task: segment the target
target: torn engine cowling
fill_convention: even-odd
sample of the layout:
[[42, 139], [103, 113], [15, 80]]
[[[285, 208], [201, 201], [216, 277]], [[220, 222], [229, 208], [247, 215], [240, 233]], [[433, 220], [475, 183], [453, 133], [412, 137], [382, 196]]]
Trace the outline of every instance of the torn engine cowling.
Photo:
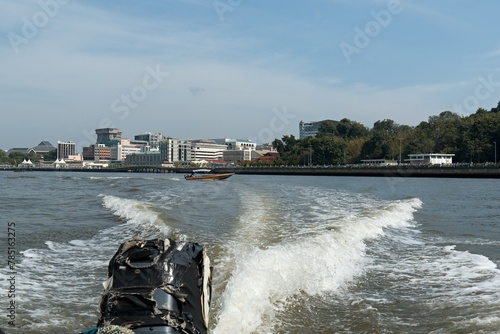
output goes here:
[[203, 247], [196, 243], [186, 242], [179, 242], [169, 239], [162, 239], [145, 240], [137, 237], [120, 245], [118, 250], [109, 263], [108, 272], [108, 280], [104, 283], [105, 291], [100, 302], [101, 317], [98, 322], [98, 327], [116, 325], [130, 329], [137, 333], [166, 333], [203, 334], [207, 333], [210, 302], [211, 296], [211, 272], [210, 261]]

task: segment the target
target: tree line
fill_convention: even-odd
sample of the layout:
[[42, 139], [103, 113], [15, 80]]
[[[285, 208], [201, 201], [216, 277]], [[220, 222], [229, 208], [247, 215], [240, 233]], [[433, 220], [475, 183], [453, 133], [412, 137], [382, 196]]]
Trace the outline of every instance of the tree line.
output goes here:
[[500, 145], [500, 101], [496, 107], [488, 110], [480, 108], [473, 114], [466, 116], [459, 115], [450, 111], [445, 111], [422, 122], [416, 126], [400, 125], [389, 119], [376, 121], [371, 129], [358, 122], [345, 118], [339, 121], [323, 121], [316, 136], [298, 139], [291, 135], [286, 135], [273, 141], [273, 145], [280, 154], [280, 159], [273, 164], [300, 165], [330, 165], [359, 163], [366, 159], [384, 159], [400, 161], [404, 162], [408, 154], [429, 153], [451, 153], [455, 154], [453, 161], [459, 163], [482, 163], [495, 161], [495, 142]]

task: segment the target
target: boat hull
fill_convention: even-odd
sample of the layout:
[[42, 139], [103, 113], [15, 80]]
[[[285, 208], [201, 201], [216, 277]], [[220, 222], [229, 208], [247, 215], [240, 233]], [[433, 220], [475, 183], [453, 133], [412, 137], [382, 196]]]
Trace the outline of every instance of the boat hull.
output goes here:
[[223, 180], [228, 178], [233, 175], [235, 174], [233, 173], [225, 173], [223, 174], [211, 174], [201, 175], [185, 176], [185, 180], [201, 180], [208, 181], [219, 180]]

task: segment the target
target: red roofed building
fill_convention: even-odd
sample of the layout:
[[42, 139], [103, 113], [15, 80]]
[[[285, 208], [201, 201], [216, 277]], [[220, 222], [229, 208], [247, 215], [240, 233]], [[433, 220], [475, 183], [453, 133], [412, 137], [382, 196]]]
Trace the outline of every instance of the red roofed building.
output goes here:
[[278, 152], [268, 152], [266, 153], [257, 159], [257, 161], [267, 162], [271, 162], [279, 158], [280, 157]]

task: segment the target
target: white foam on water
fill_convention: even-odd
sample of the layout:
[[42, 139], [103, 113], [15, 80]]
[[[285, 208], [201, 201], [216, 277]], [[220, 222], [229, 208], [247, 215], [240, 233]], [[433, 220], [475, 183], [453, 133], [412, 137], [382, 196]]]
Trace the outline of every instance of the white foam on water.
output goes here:
[[[158, 206], [161, 206], [162, 209], [167, 211], [174, 210], [178, 206], [185, 205], [188, 200], [183, 194], [179, 194], [170, 192], [160, 191], [152, 191], [143, 195], [144, 200], [149, 203], [153, 203]], [[171, 205], [175, 202], [175, 206]]]
[[127, 221], [128, 228], [134, 233], [145, 238], [152, 234], [157, 235], [159, 234], [164, 237], [168, 236], [171, 230], [161, 218], [159, 213], [154, 206], [145, 202], [108, 195], [100, 195], [103, 199], [103, 206], [113, 212], [113, 214]]
[[236, 226], [238, 241], [243, 244], [260, 246], [265, 236], [267, 225], [270, 221], [266, 218], [266, 214], [273, 211], [272, 202], [262, 195], [257, 192], [243, 191], [245, 192], [239, 193], [241, 205], [239, 218]]
[[[66, 242], [47, 240], [45, 248], [29, 249], [21, 252], [22, 256], [18, 265], [16, 279], [16, 302], [19, 306], [18, 324], [23, 328], [36, 331], [37, 328], [51, 329], [73, 328], [75, 314], [81, 315], [79, 322], [86, 318], [94, 323], [97, 319], [98, 302], [102, 292], [102, 283], [107, 277], [107, 268], [109, 261], [118, 248], [119, 244], [128, 240], [135, 235], [139, 235], [145, 238], [166, 238], [172, 230], [160, 218], [154, 207], [143, 202], [105, 195], [101, 195], [103, 206], [125, 221], [124, 222], [97, 232], [95, 236], [87, 240], [76, 239]], [[5, 274], [0, 273], [0, 280], [8, 278]]]
[[[329, 229], [329, 220], [316, 222], [323, 225], [321, 233], [307, 235], [293, 242], [275, 245], [263, 250], [245, 244], [236, 251], [236, 266], [223, 294], [218, 321], [213, 333], [241, 333], [270, 332], [275, 321], [276, 305], [300, 293], [314, 295], [344, 291], [355, 278], [364, 272], [364, 265], [368, 260], [366, 256], [366, 242], [384, 235], [384, 228], [402, 228], [410, 226], [414, 211], [422, 205], [419, 199], [394, 202], [369, 214], [354, 216], [344, 220], [335, 222], [336, 229]], [[327, 212], [323, 212], [327, 216], [331, 215]]]
[[425, 291], [426, 297], [431, 299], [436, 308], [445, 307], [456, 304], [463, 306], [468, 304], [485, 303], [497, 304], [500, 299], [500, 271], [495, 263], [485, 256], [480, 254], [473, 254], [468, 251], [456, 250], [456, 246], [452, 245], [444, 246], [431, 244], [422, 239], [404, 242], [409, 239], [399, 236], [393, 236], [392, 239], [398, 241], [401, 247], [408, 247], [399, 251], [389, 250], [382, 245], [375, 251], [380, 255], [370, 266], [370, 270], [377, 271], [381, 275], [395, 279], [402, 293], [407, 290], [405, 298], [419, 300], [422, 296], [421, 290]]
[[[234, 230], [233, 240], [221, 240], [220, 248], [224, 249], [219, 256], [213, 259], [213, 264], [217, 267], [214, 271], [213, 287], [215, 291], [223, 291], [236, 262], [236, 255], [233, 250], [244, 245], [259, 248], [266, 245], [266, 237], [268, 233], [269, 224], [272, 223], [266, 213], [273, 210], [270, 205], [269, 201], [262, 195], [254, 191], [243, 190], [238, 193], [240, 202], [239, 213], [235, 224], [230, 227]], [[217, 302], [217, 300], [213, 300], [213, 307]]]
[[[369, 291], [357, 291], [355, 295], [383, 309], [384, 304], [393, 305], [398, 299], [414, 305], [416, 309], [441, 315], [430, 319], [423, 319], [416, 313], [412, 325], [417, 326], [419, 321], [432, 321], [434, 326], [442, 326], [439, 319], [448, 319], [446, 327], [432, 333], [442, 333], [456, 330], [466, 332], [480, 332], [486, 328], [500, 328], [498, 317], [498, 310], [500, 306], [500, 271], [497, 265], [486, 256], [459, 249], [453, 244], [446, 245], [447, 238], [441, 236], [437, 237], [413, 230], [390, 230], [388, 234], [390, 241], [382, 240], [373, 244], [371, 251], [373, 261], [367, 264], [371, 282]], [[382, 322], [397, 323], [402, 315], [394, 311], [388, 312], [381, 311]], [[490, 244], [482, 239], [474, 238], [461, 244], [473, 244], [473, 241]], [[411, 312], [404, 315], [406, 321], [413, 318]], [[379, 286], [379, 294], [374, 294], [374, 284]], [[452, 236], [448, 241], [457, 239]]]
[[288, 191], [292, 193], [300, 193], [302, 199], [300, 203], [294, 203], [288, 207], [286, 211], [282, 212], [286, 219], [293, 222], [293, 227], [297, 226], [301, 229], [292, 233], [306, 234], [309, 233], [317, 233], [325, 228], [325, 224], [330, 224], [332, 228], [341, 223], [346, 217], [364, 214], [380, 207], [381, 203], [379, 199], [372, 198], [360, 193], [349, 193], [333, 189], [328, 189], [304, 187], [296, 187]]
[[[496, 267], [498, 266], [485, 256], [478, 254], [472, 254], [467, 251], [456, 251], [454, 245], [443, 247], [439, 252], [444, 256], [437, 257], [432, 261], [423, 262], [419, 269], [430, 274], [422, 278], [426, 283], [436, 287], [436, 296], [440, 296], [443, 303], [449, 305], [450, 303], [464, 306], [478, 303], [497, 305], [500, 298], [500, 270]], [[415, 278], [415, 283], [419, 283], [420, 278]]]
[[178, 181], [183, 181], [183, 179], [174, 177], [165, 177], [163, 178], [159, 178], [161, 179], [155, 178], [148, 178], [146, 179], [155, 180], [164, 180], [177, 182]]
[[126, 179], [130, 179], [133, 177], [127, 176], [90, 176], [89, 179], [92, 180], [115, 180]]
[[98, 237], [89, 240], [72, 243], [46, 241], [47, 248], [28, 249], [22, 252], [22, 259], [18, 266], [16, 302], [19, 306], [19, 320], [21, 328], [45, 328], [49, 326], [59, 327], [63, 326], [70, 327], [73, 323], [73, 312], [83, 309], [87, 309], [86, 315], [87, 319], [94, 318], [99, 294], [86, 294], [81, 292], [86, 290], [95, 291], [102, 279], [96, 276], [96, 268], [102, 269], [106, 267], [113, 250], [100, 242]]

